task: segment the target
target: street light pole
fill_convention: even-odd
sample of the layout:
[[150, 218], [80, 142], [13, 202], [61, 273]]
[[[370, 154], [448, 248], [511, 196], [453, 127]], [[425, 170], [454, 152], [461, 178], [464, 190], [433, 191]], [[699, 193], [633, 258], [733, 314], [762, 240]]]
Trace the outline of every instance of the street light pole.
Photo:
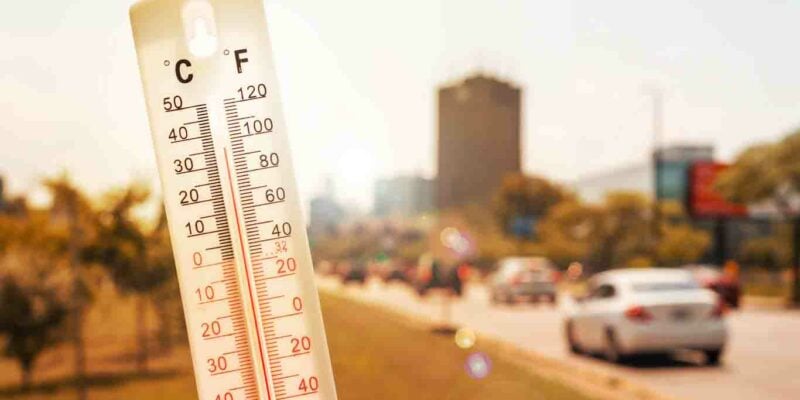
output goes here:
[[661, 88], [653, 87], [649, 91], [652, 101], [652, 132], [653, 136], [652, 141], [652, 151], [654, 194], [652, 215], [652, 229], [654, 240], [660, 239], [660, 230], [661, 214], [659, 204], [661, 197], [660, 173], [661, 163], [661, 149], [663, 138], [663, 94]]

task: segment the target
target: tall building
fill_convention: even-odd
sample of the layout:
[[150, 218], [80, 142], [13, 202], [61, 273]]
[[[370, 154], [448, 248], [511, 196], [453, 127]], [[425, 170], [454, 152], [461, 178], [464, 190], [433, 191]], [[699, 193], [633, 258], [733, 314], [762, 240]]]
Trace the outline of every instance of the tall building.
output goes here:
[[401, 176], [393, 178], [378, 180], [375, 185], [374, 204], [373, 213], [378, 216], [389, 216], [393, 215], [404, 216], [413, 216], [434, 210], [434, 181], [417, 176]]
[[441, 209], [473, 203], [488, 205], [505, 175], [521, 171], [520, 137], [521, 121], [521, 89], [489, 77], [477, 74], [457, 84], [440, 88], [438, 94], [438, 173], [436, 187], [436, 205]]
[[325, 187], [323, 193], [311, 199], [309, 212], [310, 216], [309, 233], [312, 238], [327, 234], [335, 231], [339, 224], [343, 222], [346, 213], [344, 209], [335, 199], [335, 192], [332, 179], [326, 178]]

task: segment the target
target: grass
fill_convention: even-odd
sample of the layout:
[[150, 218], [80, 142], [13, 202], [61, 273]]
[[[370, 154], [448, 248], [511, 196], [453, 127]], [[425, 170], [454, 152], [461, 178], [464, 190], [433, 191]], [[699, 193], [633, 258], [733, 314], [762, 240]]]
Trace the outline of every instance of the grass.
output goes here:
[[344, 400], [385, 399], [445, 400], [450, 399], [586, 399], [582, 395], [564, 386], [536, 375], [509, 359], [509, 355], [491, 346], [481, 345], [480, 338], [474, 350], [485, 352], [492, 359], [492, 371], [487, 378], [480, 380], [471, 379], [465, 371], [464, 362], [470, 352], [457, 347], [452, 337], [433, 333], [428, 328], [409, 321], [398, 315], [331, 295], [322, 297], [324, 315], [339, 397]]
[[[465, 371], [464, 362], [470, 352], [457, 347], [451, 336], [432, 333], [428, 327], [378, 308], [354, 302], [335, 295], [325, 294], [321, 298], [339, 398], [343, 400], [376, 399], [501, 399], [585, 399], [582, 395], [565, 386], [535, 374], [512, 358], [509, 352], [478, 341], [473, 351], [482, 351], [492, 359], [492, 370], [489, 376], [481, 380], [470, 378]], [[153, 361], [153, 372], [143, 375], [132, 373], [133, 363], [129, 353], [133, 347], [131, 337], [122, 342], [108, 341], [102, 345], [91, 346], [90, 359], [90, 400], [128, 399], [181, 400], [196, 399], [195, 388], [188, 351], [185, 347], [178, 347], [169, 355], [162, 355]], [[21, 394], [13, 379], [19, 378], [15, 364], [6, 360], [0, 363], [0, 397], [22, 400], [65, 400], [75, 398], [73, 380], [69, 377], [70, 355], [69, 348], [63, 347], [46, 354], [35, 373], [33, 392]], [[92, 320], [92, 324], [107, 324], [109, 320]], [[126, 332], [116, 323], [117, 332]], [[114, 316], [125, 315], [118, 311]]]

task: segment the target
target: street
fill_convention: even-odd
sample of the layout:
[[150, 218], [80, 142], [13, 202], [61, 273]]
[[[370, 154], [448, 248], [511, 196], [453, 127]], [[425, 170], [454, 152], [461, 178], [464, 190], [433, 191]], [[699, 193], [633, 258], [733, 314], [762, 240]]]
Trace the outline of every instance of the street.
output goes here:
[[[478, 333], [563, 362], [584, 368], [597, 368], [671, 397], [686, 399], [796, 399], [800, 393], [800, 341], [796, 340], [800, 328], [800, 312], [746, 308], [728, 314], [730, 339], [720, 367], [710, 367], [687, 360], [671, 359], [646, 359], [631, 365], [613, 365], [601, 359], [569, 354], [563, 338], [561, 309], [570, 299], [561, 300], [559, 306], [521, 304], [512, 306], [491, 306], [485, 288], [481, 285], [471, 284], [462, 299], [453, 301], [450, 311], [452, 324], [473, 328]], [[436, 321], [443, 320], [444, 314], [441, 297], [434, 295], [420, 300], [408, 286], [396, 284], [387, 285], [377, 280], [371, 280], [363, 287], [351, 285], [343, 289], [347, 294], [363, 301], [378, 304], [406, 313]], [[341, 285], [335, 280], [324, 278], [319, 281], [322, 288], [333, 290]]]

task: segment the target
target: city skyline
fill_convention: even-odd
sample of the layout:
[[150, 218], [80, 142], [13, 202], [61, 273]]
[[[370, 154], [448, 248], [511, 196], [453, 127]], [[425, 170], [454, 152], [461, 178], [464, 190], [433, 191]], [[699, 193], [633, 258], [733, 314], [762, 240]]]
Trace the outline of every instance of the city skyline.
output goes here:
[[[660, 5], [628, 4], [617, 6], [580, 1], [555, 4], [414, 1], [393, 5], [352, 2], [326, 4], [310, 1], [269, 1], [266, 6], [301, 192], [307, 200], [320, 191], [326, 176], [334, 176], [341, 199], [369, 208], [375, 178], [411, 174], [435, 176], [436, 88], [480, 71], [514, 82], [523, 89], [523, 170], [566, 181], [613, 166], [646, 159], [651, 145], [651, 104], [646, 90], [654, 86], [664, 89], [666, 142], [686, 141], [713, 144], [724, 161], [752, 142], [775, 139], [799, 125], [800, 57], [776, 45], [800, 33], [794, 22], [800, 3], [694, 5], [687, 1]], [[39, 179], [67, 169], [92, 193], [137, 177], [155, 181], [155, 165], [126, 12], [129, 1], [94, 1], [77, 4], [49, 4], [43, 8], [38, 1], [5, 6], [0, 15], [3, 70], [0, 102], [6, 120], [0, 130], [0, 173], [6, 176], [10, 193], [29, 191]]]

